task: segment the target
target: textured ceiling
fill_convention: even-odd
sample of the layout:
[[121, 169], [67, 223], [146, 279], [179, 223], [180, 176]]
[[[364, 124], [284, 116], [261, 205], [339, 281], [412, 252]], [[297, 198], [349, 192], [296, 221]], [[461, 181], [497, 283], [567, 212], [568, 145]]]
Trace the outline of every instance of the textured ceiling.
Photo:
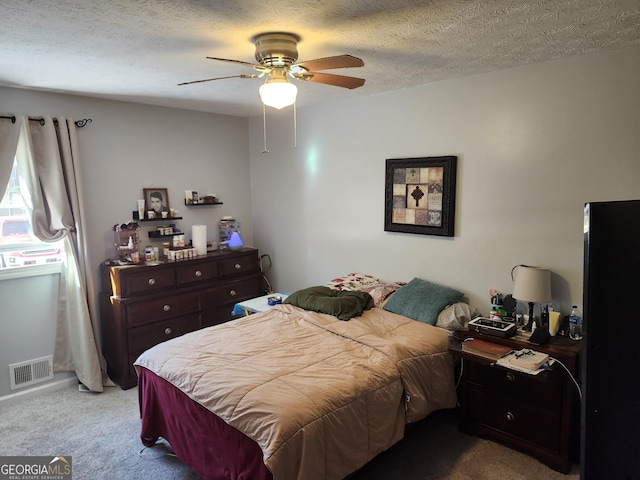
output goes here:
[[0, 85], [61, 92], [242, 116], [262, 114], [258, 93], [262, 79], [230, 79], [184, 86], [177, 83], [221, 76], [253, 73], [250, 67], [209, 60], [205, 56], [215, 56], [255, 63], [252, 37], [260, 33], [275, 31], [293, 32], [302, 37], [298, 47], [300, 61], [347, 53], [364, 59], [365, 67], [327, 72], [366, 78], [365, 86], [354, 90], [298, 81], [298, 106], [405, 88], [432, 82], [587, 52], [640, 44], [640, 0], [491, 0], [483, 1], [455, 0], [14, 0], [0, 1]]

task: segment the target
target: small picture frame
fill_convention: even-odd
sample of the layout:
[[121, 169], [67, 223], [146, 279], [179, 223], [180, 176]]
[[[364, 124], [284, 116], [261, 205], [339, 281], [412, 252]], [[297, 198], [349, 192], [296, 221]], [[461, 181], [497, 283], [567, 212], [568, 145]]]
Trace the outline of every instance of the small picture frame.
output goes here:
[[436, 157], [386, 159], [385, 204], [385, 231], [453, 237], [455, 220], [456, 174], [457, 156], [442, 156]]
[[[153, 187], [148, 188], [143, 188], [143, 194], [145, 201], [146, 208], [145, 217], [147, 219], [167, 218], [170, 217], [170, 206], [168, 192], [167, 188]], [[166, 212], [164, 216], [162, 212]]]
[[193, 190], [191, 191], [191, 195], [192, 203], [194, 204], [198, 204], [199, 202], [199, 192], [195, 190]]

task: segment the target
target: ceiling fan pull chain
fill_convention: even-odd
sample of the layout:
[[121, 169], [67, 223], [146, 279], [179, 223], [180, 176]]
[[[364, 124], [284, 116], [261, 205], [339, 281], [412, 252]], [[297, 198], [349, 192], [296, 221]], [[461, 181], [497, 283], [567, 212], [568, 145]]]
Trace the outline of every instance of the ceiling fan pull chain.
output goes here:
[[266, 107], [263, 102], [263, 132], [264, 148], [262, 152], [263, 153], [269, 153], [268, 149], [267, 148], [267, 141], [266, 120]]

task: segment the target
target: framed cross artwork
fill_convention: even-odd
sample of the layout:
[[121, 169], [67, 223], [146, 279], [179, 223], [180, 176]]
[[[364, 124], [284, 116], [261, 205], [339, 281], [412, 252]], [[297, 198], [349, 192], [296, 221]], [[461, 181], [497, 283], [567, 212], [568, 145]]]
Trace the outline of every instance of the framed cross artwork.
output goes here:
[[440, 156], [436, 157], [386, 159], [385, 204], [385, 231], [454, 237], [457, 156]]

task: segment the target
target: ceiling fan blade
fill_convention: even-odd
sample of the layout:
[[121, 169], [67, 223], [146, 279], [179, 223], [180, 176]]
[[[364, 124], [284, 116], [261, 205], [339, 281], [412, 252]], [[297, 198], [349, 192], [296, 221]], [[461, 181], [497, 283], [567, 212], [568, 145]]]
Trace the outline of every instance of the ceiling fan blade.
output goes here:
[[207, 56], [206, 58], [208, 59], [226, 62], [230, 62], [233, 63], [247, 66], [260, 70], [264, 70], [264, 67], [262, 65], [246, 62], [239, 60], [221, 58], [215, 57], [211, 57]]
[[306, 61], [298, 63], [295, 65], [300, 66], [309, 71], [327, 70], [328, 69], [345, 68], [360, 67], [364, 66], [364, 62], [359, 58], [346, 54], [344, 55], [334, 56]]
[[223, 77], [219, 77], [213, 78], [194, 81], [179, 83], [178, 86], [200, 83], [218, 80], [233, 78], [255, 78], [259, 76], [260, 75], [254, 74], [240, 74], [242, 75], [227, 76]]
[[365, 80], [364, 79], [353, 77], [339, 75], [313, 72], [307, 72], [303, 73], [293, 75], [297, 80], [309, 81], [317, 83], [321, 83], [329, 85], [351, 89], [357, 88], [365, 84]]

